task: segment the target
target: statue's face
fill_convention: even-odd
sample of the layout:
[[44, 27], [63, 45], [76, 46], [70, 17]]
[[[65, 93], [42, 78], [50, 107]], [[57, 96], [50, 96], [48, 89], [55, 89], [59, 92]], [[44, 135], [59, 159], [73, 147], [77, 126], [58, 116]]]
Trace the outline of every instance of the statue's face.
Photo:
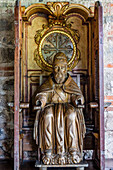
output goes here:
[[54, 71], [53, 69], [54, 77], [54, 78], [57, 84], [60, 84], [64, 82], [66, 78], [67, 74], [67, 63], [63, 62], [65, 63], [60, 62], [60, 59], [58, 64], [57, 62], [54, 66]]

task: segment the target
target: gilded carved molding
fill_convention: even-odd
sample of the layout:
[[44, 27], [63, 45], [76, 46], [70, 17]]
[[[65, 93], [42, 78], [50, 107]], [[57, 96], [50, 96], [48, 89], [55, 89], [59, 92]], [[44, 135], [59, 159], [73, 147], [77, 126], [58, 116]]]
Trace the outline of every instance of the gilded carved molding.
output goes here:
[[[70, 23], [67, 24], [67, 19], [75, 13], [79, 18], [82, 18], [82, 22], [84, 22], [88, 20], [86, 19], [93, 17], [91, 10], [90, 10], [82, 5], [78, 4], [70, 4], [67, 2], [49, 2], [45, 5], [46, 4], [34, 4], [30, 6], [26, 9], [23, 7], [22, 6], [23, 16], [22, 14], [23, 21], [28, 23], [31, 24], [33, 19], [38, 16], [39, 13], [46, 15], [46, 16], [48, 19], [48, 24], [44, 24], [42, 25], [42, 29], [38, 29], [36, 33], [34, 38], [37, 45], [37, 49], [34, 52], [34, 59], [40, 68], [47, 71], [52, 72], [52, 63], [50, 63], [44, 59], [44, 55], [48, 58], [47, 52], [47, 48], [46, 47], [46, 52], [45, 54], [42, 54], [42, 50], [44, 42], [46, 41], [49, 36], [49, 39], [51, 34], [55, 39], [55, 33], [56, 33], [63, 38], [63, 35], [65, 40], [66, 38], [70, 41], [68, 45], [68, 49], [68, 50], [72, 48], [73, 53], [71, 58], [68, 63], [68, 70], [70, 70], [70, 71], [77, 65], [80, 60], [81, 56], [80, 50], [77, 48], [77, 44], [79, 43], [80, 38], [79, 31], [75, 29], [72, 28], [72, 24]], [[57, 52], [59, 51], [57, 47]], [[65, 46], [66, 47], [67, 49], [67, 46]]]
[[[92, 18], [94, 15], [91, 11], [91, 10], [80, 4], [70, 4], [67, 2], [48, 2], [47, 5], [43, 4], [34, 4], [23, 10], [23, 19], [24, 21], [28, 21], [32, 15], [34, 15], [36, 13], [40, 12], [50, 15], [56, 16], [58, 17], [62, 15], [66, 15], [72, 13], [76, 13], [81, 15], [82, 16], [83, 16], [85, 22], [88, 18]], [[56, 12], [57, 10], [58, 12], [58, 13]]]
[[[77, 46], [78, 43], [80, 38], [79, 31], [71, 28], [71, 23], [67, 24], [66, 21], [66, 16], [63, 15], [64, 11], [68, 8], [69, 4], [69, 3], [65, 2], [67, 3], [62, 2], [64, 3], [47, 3], [48, 7], [52, 12], [53, 14], [48, 16], [48, 25], [42, 25], [42, 29], [38, 30], [34, 38], [37, 45], [37, 48], [34, 53], [34, 59], [39, 66], [44, 70], [52, 72], [52, 67], [53, 67], [52, 63], [53, 57], [56, 53], [60, 51], [64, 51], [65, 54], [68, 54], [67, 50], [68, 52], [73, 51], [70, 58], [68, 58], [68, 70], [71, 70], [76, 66], [80, 59], [80, 52]], [[43, 44], [45, 40], [47, 41], [45, 46], [43, 48]], [[50, 56], [46, 56], [47, 53], [50, 53]], [[56, 40], [56, 44], [53, 42], [51, 41]], [[50, 38], [50, 34], [53, 38], [53, 40]], [[41, 52], [45, 50], [45, 53]], [[45, 57], [49, 58], [47, 59], [43, 58]], [[52, 49], [53, 53], [51, 53], [51, 52]], [[49, 45], [47, 45], [48, 43], [49, 41]], [[49, 47], [47, 50], [47, 46]], [[59, 37], [59, 41], [58, 39]]]

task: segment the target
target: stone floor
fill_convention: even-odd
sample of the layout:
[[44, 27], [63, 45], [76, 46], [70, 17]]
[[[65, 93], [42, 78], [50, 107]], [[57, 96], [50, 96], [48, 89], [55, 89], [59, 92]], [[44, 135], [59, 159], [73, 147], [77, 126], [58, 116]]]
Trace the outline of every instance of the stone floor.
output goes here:
[[[13, 170], [14, 169], [13, 162], [14, 161], [10, 161], [2, 160], [4, 161], [0, 161], [0, 170]], [[27, 161], [23, 162], [23, 164], [21, 166], [20, 170], [36, 170], [37, 169], [38, 170], [38, 168], [36, 168], [34, 167], [35, 163], [36, 162], [27, 162], [29, 161], [25, 162]], [[84, 169], [87, 170], [99, 170], [96, 168], [94, 168], [94, 166], [93, 162], [89, 161], [88, 160], [89, 167]], [[75, 170], [75, 168], [48, 168], [48, 170]]]

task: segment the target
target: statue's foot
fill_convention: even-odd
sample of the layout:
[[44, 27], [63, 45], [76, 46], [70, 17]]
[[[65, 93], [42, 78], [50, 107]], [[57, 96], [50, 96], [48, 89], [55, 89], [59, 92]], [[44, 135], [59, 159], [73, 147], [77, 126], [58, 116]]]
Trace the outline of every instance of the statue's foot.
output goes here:
[[58, 159], [58, 164], [61, 165], [65, 164], [66, 162], [65, 161], [65, 157], [60, 155]]
[[73, 155], [72, 156], [72, 161], [74, 164], [79, 163], [80, 163], [81, 159], [81, 157], [77, 154]]
[[44, 155], [42, 158], [42, 160], [45, 165], [49, 165], [51, 161], [50, 156]]

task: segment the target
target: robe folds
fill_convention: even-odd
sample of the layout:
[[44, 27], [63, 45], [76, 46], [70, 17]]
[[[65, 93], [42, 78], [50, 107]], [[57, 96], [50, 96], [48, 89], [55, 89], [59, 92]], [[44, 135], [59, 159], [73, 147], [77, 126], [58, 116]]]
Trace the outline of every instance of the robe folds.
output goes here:
[[42, 154], [47, 153], [45, 152], [50, 150], [51, 154], [55, 154], [64, 155], [68, 153], [71, 154], [78, 152], [82, 158], [83, 144], [83, 139], [85, 136], [86, 129], [84, 119], [83, 113], [83, 109], [77, 107], [77, 101], [80, 100], [82, 105], [84, 103], [84, 99], [81, 91], [69, 74], [68, 73], [68, 77], [65, 82], [61, 85], [58, 84], [53, 81], [51, 74], [49, 77], [39, 88], [37, 93], [35, 103], [36, 101], [36, 105], [41, 105], [41, 109], [37, 110], [36, 119], [35, 118], [34, 129], [34, 138], [41, 149]]

